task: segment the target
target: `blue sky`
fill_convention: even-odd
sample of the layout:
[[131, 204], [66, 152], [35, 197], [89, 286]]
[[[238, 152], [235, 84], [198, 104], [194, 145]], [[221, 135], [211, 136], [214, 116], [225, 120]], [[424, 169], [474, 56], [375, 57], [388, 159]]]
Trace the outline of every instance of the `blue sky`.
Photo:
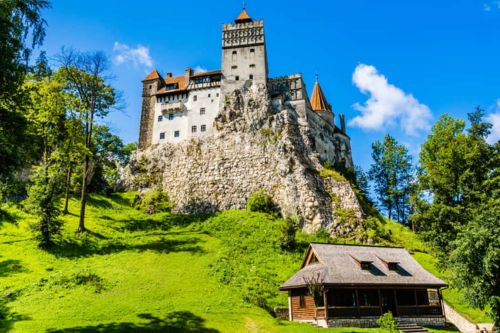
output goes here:
[[[344, 113], [349, 123], [348, 133], [351, 137], [354, 162], [367, 170], [371, 161], [370, 154], [372, 142], [387, 133], [392, 134], [417, 157], [419, 145], [425, 140], [430, 125], [444, 112], [462, 118], [478, 104], [486, 108], [491, 121], [495, 123], [496, 134], [491, 136], [490, 141], [500, 139], [500, 1], [484, 0], [435, 0], [403, 1], [343, 0], [282, 1], [247, 0], [247, 11], [253, 18], [265, 20], [270, 77], [301, 72], [310, 94], [317, 72], [325, 93], [336, 114]], [[109, 116], [105, 121], [125, 142], [137, 141], [141, 99], [141, 79], [154, 67], [162, 73], [182, 74], [185, 68], [220, 69], [221, 25], [231, 21], [239, 14], [242, 4], [238, 0], [144, 1], [120, 0], [82, 1], [52, 0], [52, 8], [44, 12], [48, 25], [44, 48], [50, 57], [57, 54], [62, 46], [70, 46], [82, 51], [102, 50], [112, 58], [111, 70], [115, 77], [113, 83], [123, 94], [127, 108]]]

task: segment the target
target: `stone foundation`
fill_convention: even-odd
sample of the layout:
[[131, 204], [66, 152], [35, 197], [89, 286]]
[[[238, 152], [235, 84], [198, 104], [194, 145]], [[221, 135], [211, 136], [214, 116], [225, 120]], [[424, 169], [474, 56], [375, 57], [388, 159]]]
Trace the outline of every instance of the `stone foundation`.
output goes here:
[[[328, 320], [328, 327], [334, 327], [338, 328], [345, 327], [353, 327], [368, 328], [377, 327], [376, 321], [377, 321], [379, 317], [365, 317], [363, 318], [337, 318]], [[400, 317], [394, 318], [398, 321], [415, 324], [423, 326], [445, 326], [445, 318], [441, 316], [435, 317]]]

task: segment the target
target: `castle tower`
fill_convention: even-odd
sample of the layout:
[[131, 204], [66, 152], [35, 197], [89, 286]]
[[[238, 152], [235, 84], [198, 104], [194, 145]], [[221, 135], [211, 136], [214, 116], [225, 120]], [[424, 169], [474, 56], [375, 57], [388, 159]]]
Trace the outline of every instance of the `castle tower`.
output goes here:
[[140, 126], [138, 148], [142, 150], [147, 148], [151, 145], [152, 141], [154, 118], [155, 112], [156, 94], [161, 87], [163, 79], [157, 70], [153, 70], [142, 82], [143, 83], [142, 96], [142, 102]]
[[[221, 88], [222, 97], [235, 90], [240, 88], [246, 83], [250, 81], [257, 84], [260, 83], [266, 84], [268, 76], [267, 58], [264, 31], [264, 24], [263, 20], [258, 20], [254, 21], [243, 8], [242, 12], [235, 20], [234, 24], [224, 24], [222, 28], [222, 70], [223, 76]], [[224, 98], [220, 99], [223, 103]]]
[[310, 101], [311, 101], [311, 106], [312, 110], [320, 115], [326, 121], [333, 126], [334, 124], [334, 114], [331, 107], [328, 103], [320, 85], [317, 78], [316, 80]]

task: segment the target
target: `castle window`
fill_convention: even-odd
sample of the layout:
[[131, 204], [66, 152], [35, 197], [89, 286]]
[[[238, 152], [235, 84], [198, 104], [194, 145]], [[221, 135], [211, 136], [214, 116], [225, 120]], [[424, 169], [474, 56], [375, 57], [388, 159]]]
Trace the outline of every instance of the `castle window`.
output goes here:
[[237, 69], [237, 66], [235, 65], [230, 68], [232, 69]]
[[249, 77], [250, 80], [253, 80], [253, 74], [250, 74]]
[[153, 89], [152, 88], [152, 85], [149, 85], [149, 90]]
[[165, 132], [161, 132], [160, 135], [160, 140], [166, 139], [165, 138]]
[[178, 138], [180, 135], [180, 131], [175, 131], [174, 133], [174, 137]]
[[216, 97], [219, 97], [219, 93], [216, 93]]
[[233, 51], [232, 54], [232, 61], [236, 61], [237, 55], [237, 51]]
[[255, 53], [255, 49], [253, 48], [251, 49], [250, 50], [251, 53]]
[[206, 109], [204, 108], [200, 108], [200, 115], [204, 115], [206, 111]]
[[238, 81], [239, 81], [239, 76], [235, 76], [235, 80]]
[[163, 116], [161, 115], [159, 115], [158, 118], [158, 122], [161, 122], [163, 120]]
[[201, 132], [206, 132], [206, 125], [201, 125]]
[[192, 126], [192, 130], [191, 128], [192, 133], [196, 133], [197, 131], [197, 126]]
[[209, 99], [211, 96], [210, 92], [208, 95]]
[[171, 120], [175, 119], [174, 118], [174, 114], [172, 113], [171, 113], [168, 115], [168, 119]]
[[255, 68], [255, 64], [250, 64], [249, 67], [251, 68]]
[[193, 101], [197, 101], [197, 95], [194, 95], [193, 97]]
[[235, 50], [233, 51], [232, 52], [233, 55], [237, 54], [237, 51]]

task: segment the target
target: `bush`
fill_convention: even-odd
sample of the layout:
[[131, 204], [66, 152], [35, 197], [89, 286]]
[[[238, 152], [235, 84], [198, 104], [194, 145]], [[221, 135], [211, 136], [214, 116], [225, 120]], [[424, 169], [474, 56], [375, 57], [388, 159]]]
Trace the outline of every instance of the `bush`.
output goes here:
[[282, 250], [291, 250], [295, 248], [296, 244], [296, 233], [299, 228], [300, 224], [300, 218], [295, 215], [293, 216], [287, 216], [284, 221], [281, 225], [280, 230], [281, 234], [280, 235], [280, 246]]
[[379, 317], [377, 321], [377, 325], [382, 329], [390, 332], [391, 333], [397, 332], [398, 323], [395, 320], [393, 316], [392, 312], [388, 312]]
[[251, 194], [247, 201], [247, 210], [255, 212], [262, 212], [271, 214], [276, 212], [276, 207], [271, 198], [264, 190], [261, 189]]
[[153, 214], [163, 212], [170, 212], [171, 208], [171, 203], [168, 194], [160, 189], [149, 191], [144, 193], [136, 199], [135, 207], [142, 210], [148, 214]]

